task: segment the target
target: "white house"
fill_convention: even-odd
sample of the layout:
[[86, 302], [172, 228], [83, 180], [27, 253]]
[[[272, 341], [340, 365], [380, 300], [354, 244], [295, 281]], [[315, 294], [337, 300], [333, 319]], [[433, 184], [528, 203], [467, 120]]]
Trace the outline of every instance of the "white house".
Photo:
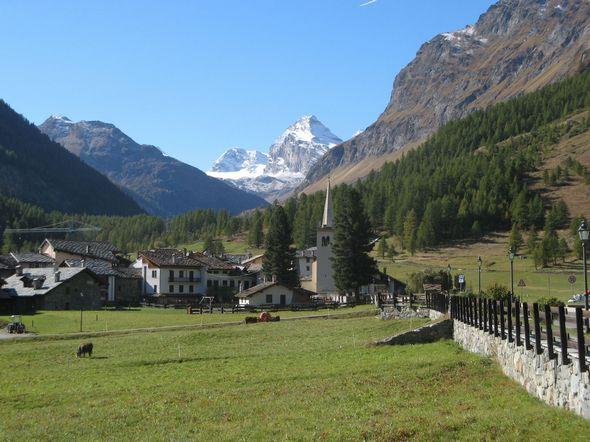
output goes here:
[[236, 266], [228, 262], [196, 252], [187, 252], [174, 249], [153, 249], [139, 252], [134, 267], [141, 269], [143, 280], [143, 295], [157, 302], [169, 303], [196, 302], [205, 294], [217, 296], [236, 291], [241, 287], [250, 287], [254, 282], [254, 278], [245, 274]]
[[298, 288], [290, 288], [276, 282], [266, 282], [242, 291], [235, 295], [238, 300], [239, 305], [246, 306], [263, 306], [267, 305], [282, 306], [287, 306], [295, 304], [304, 304], [309, 302], [310, 296], [314, 294], [304, 289]]

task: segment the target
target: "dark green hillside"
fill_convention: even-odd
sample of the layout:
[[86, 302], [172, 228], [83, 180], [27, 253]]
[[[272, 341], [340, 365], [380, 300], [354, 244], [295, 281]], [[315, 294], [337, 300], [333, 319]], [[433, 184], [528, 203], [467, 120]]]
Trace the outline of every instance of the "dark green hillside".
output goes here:
[[23, 201], [34, 204], [46, 210], [57, 210], [69, 213], [104, 214], [115, 215], [129, 215], [142, 213], [142, 209], [128, 196], [105, 177], [70, 153], [60, 145], [52, 141], [38, 130], [36, 126], [30, 123], [10, 108], [5, 102], [0, 100], [0, 195], [17, 198]]

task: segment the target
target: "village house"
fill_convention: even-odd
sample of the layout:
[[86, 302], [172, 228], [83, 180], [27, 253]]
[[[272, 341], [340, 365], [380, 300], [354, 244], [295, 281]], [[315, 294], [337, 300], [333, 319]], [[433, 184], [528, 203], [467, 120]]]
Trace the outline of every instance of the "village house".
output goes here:
[[239, 288], [253, 285], [256, 278], [245, 273], [237, 266], [215, 257], [209, 256], [196, 252], [188, 252], [175, 249], [153, 249], [139, 252], [134, 267], [140, 269], [143, 280], [143, 295], [147, 301], [165, 304], [171, 303], [175, 304], [197, 303], [204, 295], [213, 296], [219, 301], [231, 300], [233, 295]]
[[291, 288], [276, 282], [264, 282], [248, 289], [242, 291], [235, 295], [240, 306], [249, 306], [253, 307], [268, 306], [287, 306], [308, 304], [314, 294], [304, 289], [298, 288]]
[[[264, 254], [259, 254], [252, 257], [248, 259], [243, 261], [241, 265], [243, 272], [249, 275], [254, 279], [252, 285], [256, 285], [264, 282], [264, 277], [262, 273]], [[250, 288], [250, 285], [244, 285], [241, 289], [246, 289]]]
[[66, 259], [92, 259], [105, 261], [120, 267], [128, 267], [131, 263], [124, 253], [115, 246], [107, 242], [85, 241], [64, 240], [52, 239], [45, 239], [39, 248], [39, 253], [51, 257], [59, 267]]
[[141, 272], [137, 269], [125, 267], [120, 267], [110, 262], [97, 259], [87, 258], [89, 259], [66, 259], [61, 265], [61, 267], [74, 268], [86, 268], [92, 272], [99, 280], [101, 291], [101, 298], [103, 305], [120, 307], [125, 306], [139, 306], [142, 298], [142, 279]]
[[29, 252], [12, 252], [7, 255], [0, 256], [0, 270], [4, 269], [7, 277], [14, 273], [18, 267], [24, 269], [54, 267], [55, 261], [50, 257], [39, 253]]
[[97, 309], [102, 306], [99, 281], [95, 275], [86, 268], [42, 268], [23, 270], [19, 268], [17, 273], [7, 278], [0, 291], [0, 310], [6, 313], [16, 314], [39, 309], [48, 310], [91, 309]]

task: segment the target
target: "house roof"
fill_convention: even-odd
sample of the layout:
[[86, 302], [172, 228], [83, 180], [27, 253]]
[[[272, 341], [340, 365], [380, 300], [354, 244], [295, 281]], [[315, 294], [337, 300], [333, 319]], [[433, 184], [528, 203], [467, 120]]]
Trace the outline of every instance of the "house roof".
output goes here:
[[185, 252], [175, 249], [152, 249], [139, 252], [139, 256], [143, 257], [159, 267], [194, 267], [199, 268], [204, 267], [215, 270], [233, 270], [235, 265], [215, 257], [205, 255], [201, 253], [195, 252], [183, 253]]
[[315, 257], [317, 252], [317, 247], [312, 247], [302, 250], [297, 250], [296, 253], [296, 257]]
[[7, 256], [0, 256], [0, 270], [9, 270], [14, 269], [14, 268], [16, 264], [12, 259]]
[[117, 255], [122, 253], [122, 251], [112, 244], [105, 242], [83, 241], [45, 239], [44, 243], [47, 242], [52, 246], [54, 250], [71, 254], [93, 258], [96, 258], [113, 262], [118, 262]]
[[10, 255], [16, 264], [27, 263], [36, 263], [49, 264], [53, 264], [54, 262], [53, 258], [39, 253], [29, 252], [21, 252], [23, 253], [15, 252], [11, 252]]
[[265, 282], [260, 284], [259, 284], [252, 287], [236, 294], [235, 297], [241, 298], [245, 298], [250, 297], [264, 290], [274, 286], [280, 285], [279, 283], [275, 282]]
[[241, 264], [245, 266], [254, 261], [258, 259], [259, 259], [264, 256], [264, 254], [261, 254], [253, 256], [252, 257], [243, 261], [242, 262]]
[[99, 276], [113, 276], [123, 278], [141, 278], [140, 270], [136, 269], [121, 267], [114, 267], [111, 262], [95, 259], [80, 259], [66, 259], [62, 265], [62, 267], [73, 268], [86, 268], [96, 275]]
[[442, 291], [442, 285], [440, 284], [423, 284], [423, 290], [426, 291]]
[[[29, 271], [23, 272], [23, 275], [12, 275], [6, 279], [6, 284], [3, 288], [4, 292], [12, 296], [22, 296], [29, 297], [39, 295], [44, 295], [73, 277], [82, 272], [87, 271], [85, 268], [60, 268], [60, 278], [59, 282], [55, 282], [54, 272], [54, 268], [36, 268]], [[33, 287], [25, 287], [22, 280], [26, 278], [33, 279], [44, 279], [41, 288], [37, 289]]]

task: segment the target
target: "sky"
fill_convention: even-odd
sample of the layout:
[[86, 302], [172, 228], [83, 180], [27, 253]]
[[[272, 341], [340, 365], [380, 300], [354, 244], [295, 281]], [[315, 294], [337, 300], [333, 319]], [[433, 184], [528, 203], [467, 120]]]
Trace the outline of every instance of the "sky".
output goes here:
[[389, 102], [394, 77], [415, 55], [421, 45], [439, 33], [456, 30], [472, 23], [494, 2], [490, 0], [297, 0], [119, 1], [4, 0], [0, 1], [0, 98], [37, 125], [51, 115], [64, 115], [73, 120], [99, 120], [112, 123], [139, 143], [157, 145], [167, 154], [206, 171], [227, 148], [236, 146], [265, 151], [285, 128], [302, 116], [314, 114], [342, 140], [373, 123]]

